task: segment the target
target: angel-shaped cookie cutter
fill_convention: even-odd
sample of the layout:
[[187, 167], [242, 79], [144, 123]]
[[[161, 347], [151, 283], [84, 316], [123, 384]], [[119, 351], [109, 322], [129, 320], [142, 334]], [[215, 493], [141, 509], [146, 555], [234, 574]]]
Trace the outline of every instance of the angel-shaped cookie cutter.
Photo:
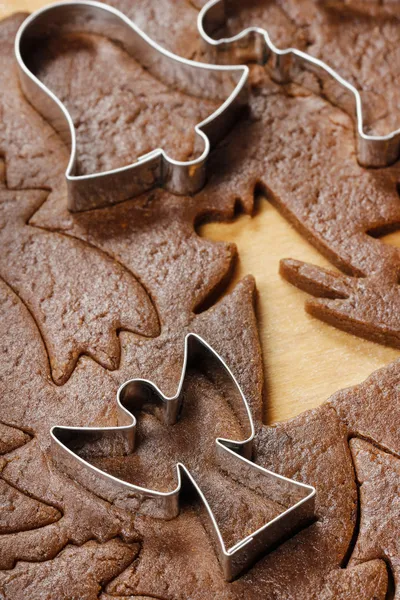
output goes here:
[[223, 28], [231, 12], [234, 0], [209, 0], [198, 14], [198, 28], [207, 45], [216, 51], [217, 62], [225, 64], [239, 64], [246, 61], [255, 61], [268, 66], [274, 78], [283, 83], [292, 81], [296, 68], [305, 69], [315, 74], [334, 102], [354, 118], [356, 125], [356, 141], [358, 162], [364, 167], [385, 167], [395, 162], [400, 156], [400, 128], [385, 135], [370, 135], [364, 132], [364, 123], [362, 101], [359, 91], [348, 81], [342, 77], [326, 63], [310, 55], [295, 48], [278, 49], [273, 43], [266, 29], [258, 27], [248, 27], [235, 36], [215, 39], [211, 35]]
[[[182, 373], [176, 394], [171, 397], [166, 397], [154, 383], [143, 379], [135, 379], [125, 382], [117, 392], [118, 426], [101, 428], [56, 426], [51, 429], [52, 454], [55, 461], [69, 476], [97, 494], [119, 504], [136, 498], [144, 502], [145, 512], [153, 517], [171, 519], [178, 515], [180, 499], [183, 493], [189, 490], [197, 492], [207, 528], [210, 532], [226, 580], [231, 581], [263, 554], [310, 522], [314, 517], [315, 491], [314, 487], [286, 478], [251, 462], [252, 446], [255, 435], [255, 430], [249, 405], [233, 374], [220, 356], [198, 334], [190, 333], [186, 336]], [[135, 445], [136, 419], [132, 412], [151, 406], [157, 406], [157, 417], [168, 425], [173, 425], [179, 418], [183, 400], [182, 390], [187, 371], [190, 366], [203, 369], [217, 385], [224, 384], [224, 395], [237, 419], [246, 425], [246, 438], [240, 441], [221, 438], [215, 439], [215, 454], [220, 470], [235, 480], [244, 482], [247, 487], [287, 508], [273, 519], [231, 547], [226, 548], [218, 523], [206, 498], [192, 473], [181, 463], [176, 464], [177, 486], [171, 491], [160, 491], [144, 488], [122, 480], [98, 468], [79, 455], [79, 451], [84, 447], [108, 455], [117, 437], [119, 441], [119, 455], [133, 453]], [[193, 452], [196, 452], [196, 440], [193, 440]]]
[[[22, 90], [29, 102], [55, 129], [70, 149], [70, 158], [65, 175], [68, 189], [68, 208], [72, 211], [80, 211], [112, 205], [145, 192], [155, 186], [163, 186], [175, 194], [192, 194], [201, 189], [205, 182], [207, 160], [211, 146], [223, 137], [237, 117], [238, 110], [245, 104], [248, 67], [224, 67], [190, 61], [177, 56], [157, 44], [121, 12], [102, 3], [89, 0], [60, 2], [47, 6], [31, 14], [22, 24], [15, 38], [15, 54]], [[82, 175], [78, 173], [76, 138], [74, 123], [67, 109], [61, 102], [37, 77], [32, 66], [32, 58], [36, 45], [45, 42], [46, 38], [69, 32], [102, 34], [118, 43], [148, 71], [168, 86], [196, 97], [216, 98], [216, 91], [221, 102], [218, 109], [195, 127], [198, 158], [186, 161], [173, 160], [162, 148], [155, 149], [126, 166], [107, 171]]]

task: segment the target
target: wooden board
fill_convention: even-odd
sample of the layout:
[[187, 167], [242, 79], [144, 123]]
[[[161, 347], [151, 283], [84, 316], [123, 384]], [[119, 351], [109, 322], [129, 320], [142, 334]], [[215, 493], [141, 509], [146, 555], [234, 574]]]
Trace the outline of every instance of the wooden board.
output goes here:
[[[258, 309], [261, 342], [263, 347], [266, 383], [265, 422], [272, 423], [286, 419], [322, 403], [335, 391], [362, 381], [373, 371], [400, 357], [399, 351], [366, 341], [337, 330], [307, 315], [304, 310], [305, 294], [281, 279], [278, 272], [280, 258], [294, 258], [310, 262], [320, 266], [332, 266], [289, 225], [266, 200], [260, 199], [256, 212], [252, 217], [242, 216], [231, 223], [211, 223], [202, 227], [198, 232], [210, 239], [237, 243], [240, 258], [231, 287], [244, 275], [250, 273], [255, 276], [259, 292]], [[7, 0], [0, 4], [0, 17], [19, 11], [32, 11], [48, 3], [42, 0]], [[391, 234], [386, 241], [400, 246], [400, 234]]]
[[372, 372], [399, 357], [399, 351], [376, 344], [338, 330], [308, 315], [304, 309], [304, 301], [308, 295], [292, 286], [280, 277], [278, 272], [280, 258], [294, 258], [325, 267], [334, 267], [297, 233], [266, 199], [260, 199], [256, 213], [252, 216], [242, 216], [232, 223], [211, 223], [201, 228], [201, 234], [212, 240], [232, 241], [237, 244], [240, 258], [233, 283], [248, 273], [255, 275], [258, 291], [258, 316], [263, 352], [266, 382], [265, 421], [271, 423], [283, 420], [320, 404], [336, 391], [362, 381]]

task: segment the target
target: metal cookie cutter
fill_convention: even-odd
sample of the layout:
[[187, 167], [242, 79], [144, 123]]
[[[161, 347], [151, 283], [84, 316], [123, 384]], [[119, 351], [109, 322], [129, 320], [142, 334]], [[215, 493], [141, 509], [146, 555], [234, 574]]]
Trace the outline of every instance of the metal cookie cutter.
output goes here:
[[273, 44], [266, 29], [256, 27], [250, 27], [231, 37], [216, 39], [212, 37], [213, 33], [222, 28], [232, 11], [236, 0], [211, 0], [204, 5], [198, 16], [198, 28], [205, 41], [216, 50], [218, 57], [218, 62], [236, 64], [248, 60], [256, 61], [262, 64], [266, 64], [271, 70], [273, 77], [282, 82], [288, 82], [293, 80], [293, 74], [297, 66], [303, 68], [315, 74], [327, 87], [336, 104], [346, 111], [355, 119], [357, 131], [356, 137], [358, 162], [364, 167], [384, 167], [390, 165], [398, 159], [400, 154], [400, 128], [384, 136], [376, 135], [370, 135], [364, 132], [362, 101], [359, 91], [326, 63], [308, 54], [294, 48], [280, 49]]
[[[118, 427], [88, 428], [54, 426], [51, 431], [53, 459], [68, 475], [96, 493], [112, 501], [126, 501], [133, 498], [144, 500], [147, 513], [154, 517], [172, 519], [178, 515], [180, 499], [185, 490], [194, 489], [200, 500], [201, 508], [226, 580], [231, 581], [254, 562], [260, 555], [310, 522], [314, 515], [315, 488], [278, 475], [251, 462], [252, 446], [255, 434], [254, 426], [249, 406], [233, 374], [219, 355], [198, 335], [190, 333], [186, 336], [183, 368], [177, 392], [173, 397], [167, 397], [149, 380], [135, 379], [125, 382], [117, 392], [118, 415]], [[246, 424], [246, 439], [239, 441], [220, 438], [215, 439], [215, 456], [221, 471], [239, 481], [244, 481], [247, 487], [287, 508], [279, 515], [231, 547], [226, 549], [218, 524], [206, 497], [196, 482], [195, 478], [183, 463], [176, 464], [177, 485], [172, 491], [167, 492], [144, 488], [122, 480], [103, 471], [91, 464], [77, 453], [81, 449], [100, 445], [102, 456], [107, 455], [115, 440], [119, 438], [119, 455], [133, 453], [135, 444], [136, 419], [133, 412], [152, 405], [157, 407], [157, 415], [166, 425], [173, 425], [179, 418], [183, 400], [182, 388], [189, 366], [205, 369], [206, 373], [212, 373], [212, 379], [217, 385], [224, 384], [224, 392], [233, 412], [240, 422]]]
[[[15, 40], [15, 53], [22, 90], [30, 103], [51, 124], [71, 150], [69, 163], [65, 174], [68, 187], [68, 208], [72, 211], [80, 211], [112, 205], [142, 193], [153, 187], [162, 185], [172, 192], [178, 194], [194, 194], [205, 184], [205, 167], [211, 146], [223, 136], [237, 117], [238, 110], [245, 102], [248, 67], [222, 67], [190, 61], [179, 57], [166, 50], [153, 41], [120, 11], [99, 2], [87, 0], [56, 3], [43, 8], [30, 15], [20, 27]], [[188, 161], [177, 161], [168, 156], [162, 148], [157, 148], [125, 167], [81, 176], [77, 171], [77, 156], [75, 126], [65, 106], [35, 75], [32, 58], [36, 46], [50, 37], [69, 32], [92, 33], [105, 35], [119, 44], [149, 72], [168, 86], [196, 97], [215, 98], [216, 90], [221, 104], [215, 112], [195, 126], [197, 148], [200, 153], [199, 157]]]

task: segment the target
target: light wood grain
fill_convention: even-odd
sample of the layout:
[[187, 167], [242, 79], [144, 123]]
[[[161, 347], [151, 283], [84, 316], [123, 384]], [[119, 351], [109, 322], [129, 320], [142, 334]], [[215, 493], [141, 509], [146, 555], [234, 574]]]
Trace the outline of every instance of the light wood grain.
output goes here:
[[[212, 223], [202, 227], [201, 234], [210, 239], [235, 242], [239, 252], [239, 263], [232, 285], [248, 272], [255, 276], [259, 293], [258, 312], [267, 384], [266, 395], [266, 422], [271, 423], [283, 420], [320, 404], [336, 391], [362, 381], [373, 371], [400, 357], [400, 351], [375, 344], [338, 330], [308, 315], [303, 308], [307, 294], [296, 289], [280, 277], [278, 271], [280, 258], [294, 258], [310, 262], [319, 266], [333, 268], [331, 264], [300, 236], [266, 200], [260, 198], [258, 210], [254, 216], [242, 216], [232, 223]], [[391, 234], [390, 240], [393, 244], [400, 239], [398, 234]]]
[[10, 0], [5, 2], [0, 2], [0, 18], [3, 18], [15, 12], [31, 12], [49, 3], [44, 1], [38, 0]]
[[[267, 201], [261, 199], [257, 212], [253, 217], [241, 216], [234, 222], [226, 224], [214, 223], [203, 226], [200, 233], [210, 239], [237, 243], [240, 259], [231, 287], [244, 275], [250, 273], [255, 276], [259, 293], [258, 312], [266, 378], [266, 422], [271, 423], [286, 419], [322, 403], [335, 391], [362, 381], [373, 371], [400, 357], [399, 351], [375, 344], [337, 330], [307, 315], [304, 310], [305, 294], [285, 282], [278, 274], [279, 259], [286, 257], [295, 258], [323, 266], [332, 266], [290, 226]], [[41, 0], [10, 0], [0, 4], [0, 18], [17, 11], [32, 11], [48, 3]], [[400, 246], [400, 234], [391, 234], [387, 241]]]

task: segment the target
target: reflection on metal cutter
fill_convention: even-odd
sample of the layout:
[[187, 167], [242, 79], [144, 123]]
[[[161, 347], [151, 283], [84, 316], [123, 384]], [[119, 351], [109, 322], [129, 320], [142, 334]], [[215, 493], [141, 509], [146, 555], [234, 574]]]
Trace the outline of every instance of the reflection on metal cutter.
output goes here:
[[[207, 529], [210, 533], [226, 580], [231, 581], [263, 554], [310, 522], [314, 516], [315, 489], [311, 486], [284, 477], [255, 464], [251, 460], [255, 430], [250, 408], [239, 385], [229, 368], [218, 354], [198, 335], [190, 332], [185, 339], [184, 361], [178, 390], [173, 397], [166, 397], [156, 385], [147, 380], [135, 379], [128, 381], [121, 386], [117, 394], [118, 426], [97, 428], [85, 427], [53, 427], [51, 431], [53, 459], [72, 478], [99, 495], [119, 505], [136, 499], [143, 500], [146, 514], [156, 518], [173, 519], [179, 514], [179, 504], [184, 493], [195, 491]], [[281, 505], [283, 510], [279, 515], [229, 548], [226, 548], [218, 523], [204, 493], [187, 467], [181, 463], [175, 464], [177, 484], [172, 491], [159, 491], [138, 486], [118, 478], [98, 468], [78, 454], [84, 448], [89, 449], [92, 456], [100, 452], [101, 456], [124, 456], [134, 452], [137, 421], [133, 413], [152, 406], [158, 417], [167, 425], [172, 425], [179, 419], [183, 401], [183, 384], [189, 367], [200, 369], [210, 375], [215, 385], [223, 388], [224, 396], [238, 420], [244, 425], [246, 438], [240, 441], [221, 438], [215, 438], [215, 459], [221, 472], [264, 497]], [[193, 452], [196, 452], [196, 440], [193, 440]]]
[[[15, 53], [22, 90], [30, 103], [55, 129], [70, 149], [70, 158], [65, 175], [68, 189], [68, 208], [72, 211], [80, 211], [112, 205], [140, 194], [156, 186], [163, 186], [175, 194], [193, 194], [204, 186], [206, 175], [206, 164], [210, 149], [225, 134], [237, 117], [238, 110], [245, 104], [248, 67], [223, 67], [194, 62], [179, 57], [164, 49], [152, 40], [121, 12], [102, 3], [88, 0], [59, 2], [40, 9], [28, 17], [21, 26], [15, 39]], [[197, 158], [187, 161], [177, 161], [168, 156], [162, 148], [157, 148], [126, 166], [108, 171], [81, 175], [77, 173], [77, 154], [75, 129], [73, 121], [67, 109], [60, 101], [37, 77], [32, 66], [32, 58], [36, 48], [50, 37], [72, 32], [102, 34], [119, 44], [150, 73], [168, 86], [193, 96], [220, 100], [221, 104], [215, 112], [195, 126], [196, 144], [200, 154]]]
[[239, 64], [245, 61], [254, 61], [267, 65], [270, 69], [273, 78], [283, 83], [295, 80], [296, 70], [302, 69], [314, 73], [324, 89], [329, 90], [329, 98], [354, 118], [356, 125], [357, 157], [360, 164], [366, 167], [385, 167], [395, 162], [400, 156], [400, 128], [384, 136], [367, 134], [364, 130], [362, 103], [359, 91], [326, 63], [306, 53], [294, 48], [280, 49], [274, 45], [265, 29], [258, 27], [249, 27], [234, 36], [215, 39], [211, 36], [223, 27], [232, 10], [234, 3], [230, 0], [209, 0], [199, 13], [198, 20], [199, 31], [209, 47], [214, 49], [217, 62], [225, 64]]

